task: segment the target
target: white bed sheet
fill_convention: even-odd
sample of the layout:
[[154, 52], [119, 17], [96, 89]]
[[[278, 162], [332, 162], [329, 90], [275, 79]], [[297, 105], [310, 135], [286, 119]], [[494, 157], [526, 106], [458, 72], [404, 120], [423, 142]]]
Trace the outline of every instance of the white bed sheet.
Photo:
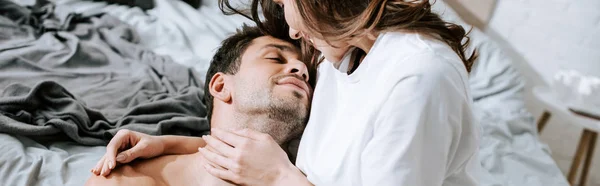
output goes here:
[[101, 146], [92, 147], [80, 145], [73, 142], [57, 142], [44, 145], [26, 137], [15, 135], [0, 133], [0, 185], [5, 186], [82, 186], [92, 174], [90, 171], [105, 152], [105, 147]]

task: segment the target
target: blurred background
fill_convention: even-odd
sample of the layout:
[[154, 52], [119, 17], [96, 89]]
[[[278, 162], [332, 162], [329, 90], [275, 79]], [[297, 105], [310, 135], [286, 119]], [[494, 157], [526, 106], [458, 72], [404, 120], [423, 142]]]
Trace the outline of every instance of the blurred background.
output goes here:
[[[506, 52], [516, 59], [516, 65], [521, 73], [527, 80], [526, 89], [526, 104], [530, 112], [539, 120], [546, 106], [531, 93], [534, 86], [552, 86], [555, 82], [555, 77], [558, 72], [571, 69], [588, 76], [600, 77], [600, 1], [596, 0], [485, 0], [446, 0], [460, 15], [464, 20], [476, 26], [502, 45]], [[584, 128], [578, 124], [573, 122], [571, 118], [553, 115], [540, 135], [541, 141], [548, 144], [552, 152], [552, 157], [559, 166], [562, 172], [567, 175], [576, 152], [577, 145]], [[600, 153], [596, 152], [593, 156], [587, 185], [600, 185]], [[594, 97], [600, 97], [600, 92], [595, 92]]]

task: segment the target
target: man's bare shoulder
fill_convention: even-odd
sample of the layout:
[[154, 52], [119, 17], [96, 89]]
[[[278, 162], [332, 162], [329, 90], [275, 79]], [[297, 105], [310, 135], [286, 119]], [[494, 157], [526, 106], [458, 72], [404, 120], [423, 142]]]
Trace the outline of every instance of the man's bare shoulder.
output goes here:
[[165, 186], [169, 185], [173, 186], [198, 185], [230, 185], [230, 184], [219, 179], [213, 177], [206, 173], [202, 167], [202, 169], [192, 165], [199, 165], [200, 153], [195, 154], [181, 155], [166, 155], [150, 159], [135, 161], [125, 165], [119, 166], [106, 177], [98, 176], [92, 176], [85, 185], [91, 186], [96, 185], [123, 185], [127, 186], [132, 185], [138, 185]]
[[157, 186], [162, 185], [157, 181], [150, 176], [141, 173], [137, 171], [133, 167], [128, 165], [124, 165], [119, 167], [112, 171], [112, 173], [106, 177], [102, 176], [97, 176], [93, 174], [88, 180], [85, 185], [88, 186], [111, 186], [109, 185], [116, 186], [121, 185], [128, 186], [132, 185]]

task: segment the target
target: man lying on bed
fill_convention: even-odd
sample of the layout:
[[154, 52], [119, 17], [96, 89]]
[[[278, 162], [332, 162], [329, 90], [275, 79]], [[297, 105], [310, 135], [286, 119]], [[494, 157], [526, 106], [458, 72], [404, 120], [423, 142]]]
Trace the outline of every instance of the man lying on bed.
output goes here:
[[[238, 33], [223, 41], [221, 48], [217, 51], [212, 61], [207, 74], [205, 90], [205, 99], [213, 133], [216, 128], [225, 129], [232, 129], [249, 128], [268, 134], [281, 145], [301, 135], [309, 112], [309, 106], [312, 90], [308, 83], [308, 72], [307, 67], [300, 59], [299, 49], [286, 41], [263, 35], [257, 28], [244, 26]], [[183, 155], [169, 155], [140, 161], [115, 168], [114, 161], [106, 161], [102, 159], [97, 167], [92, 170], [94, 174], [85, 185], [230, 185], [225, 182], [208, 174], [202, 167], [188, 165], [201, 165], [200, 161], [205, 161], [199, 153]], [[123, 130], [118, 132], [114, 138], [153, 138], [147, 135]], [[178, 149], [162, 149], [156, 146], [149, 148], [135, 142], [133, 148], [142, 148], [155, 150], [157, 155], [167, 151], [173, 154], [181, 154]], [[168, 145], [183, 149], [196, 148], [205, 144], [198, 137], [197, 144], [188, 144]], [[107, 167], [114, 168], [109, 176]], [[125, 149], [128, 147], [110, 148], [110, 143], [108, 149]], [[114, 157], [117, 152], [106, 152]], [[128, 139], [132, 141], [141, 141], [138, 139]], [[115, 141], [124, 141], [112, 139], [111, 143]], [[132, 153], [127, 156], [133, 157]]]

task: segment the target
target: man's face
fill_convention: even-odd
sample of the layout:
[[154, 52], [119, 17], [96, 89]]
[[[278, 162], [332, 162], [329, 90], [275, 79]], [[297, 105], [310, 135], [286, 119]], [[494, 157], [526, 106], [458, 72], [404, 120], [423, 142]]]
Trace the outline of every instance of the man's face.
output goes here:
[[310, 100], [312, 93], [312, 89], [308, 83], [308, 69], [304, 62], [300, 61], [301, 57], [297, 48], [287, 42], [268, 36], [265, 36], [254, 39], [246, 49], [241, 58], [240, 68], [233, 78], [234, 85], [233, 100], [236, 110], [241, 113], [258, 114], [267, 114], [270, 118], [285, 123], [281, 126], [268, 126], [268, 124], [255, 123], [252, 127], [259, 131], [271, 134], [274, 138], [287, 139], [291, 136], [295, 136], [300, 135], [304, 127], [309, 112]]

